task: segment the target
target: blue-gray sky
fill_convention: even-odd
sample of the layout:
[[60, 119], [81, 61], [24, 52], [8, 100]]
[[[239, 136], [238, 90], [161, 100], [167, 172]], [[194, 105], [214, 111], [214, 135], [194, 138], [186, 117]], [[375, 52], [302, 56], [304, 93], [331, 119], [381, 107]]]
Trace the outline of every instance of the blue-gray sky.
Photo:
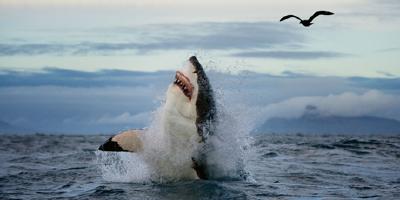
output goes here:
[[[147, 71], [174, 69], [181, 64], [182, 57], [195, 53], [208, 59], [228, 65], [242, 64], [235, 69], [279, 74], [286, 70], [304, 72], [320, 75], [353, 76], [384, 77], [386, 73], [400, 76], [400, 70], [398, 66], [400, 42], [398, 38], [400, 34], [400, 2], [392, 0], [342, 0], [329, 2], [312, 0], [291, 1], [287, 0], [277, 1], [260, 0], [186, 1], [181, 0], [161, 1], [118, 0], [114, 1], [88, 0], [1, 0], [0, 5], [0, 68], [5, 69], [11, 68], [23, 70], [30, 69], [39, 69], [45, 66], [51, 66], [89, 71], [108, 68]], [[309, 28], [302, 27], [293, 19], [280, 23], [279, 19], [286, 14], [295, 14], [305, 19], [318, 9], [329, 10], [335, 12], [335, 16], [322, 16], [316, 19], [315, 24]], [[221, 70], [225, 70], [226, 66], [218, 66]]]
[[[147, 125], [152, 112], [162, 101], [166, 87], [173, 77], [174, 72], [190, 55], [197, 55], [208, 71], [219, 95], [230, 106], [244, 105], [250, 111], [261, 111], [260, 121], [273, 117], [299, 117], [308, 104], [316, 105], [324, 115], [354, 116], [376, 116], [400, 120], [399, 90], [400, 86], [400, 69], [398, 65], [400, 56], [400, 2], [393, 0], [347, 0], [329, 1], [305, 0], [295, 1], [283, 0], [279, 1], [257, 0], [189, 1], [185, 0], [157, 1], [117, 0], [113, 1], [91, 0], [82, 1], [78, 0], [0, 0], [0, 120], [18, 126], [46, 132], [104, 132], [117, 131], [123, 128], [142, 127]], [[293, 14], [306, 18], [319, 9], [333, 11], [335, 15], [318, 17], [310, 28], [301, 27], [295, 19], [279, 22], [282, 15]]]

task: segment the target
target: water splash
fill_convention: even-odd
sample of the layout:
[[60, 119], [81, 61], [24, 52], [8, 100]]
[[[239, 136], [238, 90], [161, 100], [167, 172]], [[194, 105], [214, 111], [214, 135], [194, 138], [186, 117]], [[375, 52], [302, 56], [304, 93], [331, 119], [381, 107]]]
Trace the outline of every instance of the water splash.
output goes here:
[[151, 169], [149, 165], [144, 161], [143, 157], [139, 154], [130, 153], [124, 152], [110, 152], [96, 151], [95, 154], [96, 154], [97, 162], [100, 166], [101, 173], [104, 180], [112, 182], [133, 182], [142, 183], [149, 182], [150, 180]]
[[[208, 71], [207, 73], [213, 88], [216, 100], [217, 114], [218, 122], [214, 136], [209, 138], [208, 142], [211, 147], [211, 151], [207, 152], [207, 159], [210, 165], [212, 165], [211, 171], [213, 179], [232, 180], [245, 180], [253, 182], [254, 180], [250, 169], [248, 163], [256, 156], [255, 151], [252, 147], [253, 139], [250, 134], [255, 128], [257, 124], [256, 120], [258, 116], [259, 110], [256, 110], [237, 99], [243, 95], [243, 91], [236, 85], [242, 85], [246, 78], [246, 74], [242, 75], [236, 75], [234, 79], [227, 78], [226, 74], [232, 74], [240, 68], [241, 63], [229, 64], [225, 64], [214, 59], [207, 63], [205, 67]], [[224, 69], [222, 72], [217, 69]], [[230, 87], [228, 91], [226, 87]]]
[[[178, 155], [170, 151], [171, 147], [168, 141], [169, 134], [163, 134], [163, 117], [165, 100], [160, 106], [153, 114], [153, 119], [150, 125], [142, 139], [144, 148], [143, 152], [137, 153], [119, 153], [97, 152], [96, 155], [104, 179], [108, 181], [125, 182], [166, 182], [183, 180], [188, 177], [188, 173], [195, 173], [191, 168], [189, 172], [184, 172], [178, 167], [174, 167], [191, 161], [193, 152], [183, 152]], [[229, 104], [224, 98], [223, 90], [217, 83], [214, 88], [217, 103], [218, 117], [218, 122], [214, 136], [208, 138], [207, 145], [213, 147], [206, 153], [207, 161], [212, 179], [233, 180], [253, 180], [250, 175], [247, 165], [249, 159], [252, 155], [251, 145], [252, 139], [249, 134], [254, 127], [252, 115], [246, 106], [237, 104]], [[190, 145], [196, 145], [197, 142], [194, 137]]]

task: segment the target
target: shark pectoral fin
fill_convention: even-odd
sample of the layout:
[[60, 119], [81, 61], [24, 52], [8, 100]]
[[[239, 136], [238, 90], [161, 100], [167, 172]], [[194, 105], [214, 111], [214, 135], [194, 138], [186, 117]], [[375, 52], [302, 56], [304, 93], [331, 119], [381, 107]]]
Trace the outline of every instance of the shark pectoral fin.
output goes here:
[[144, 131], [142, 130], [130, 130], [121, 133], [109, 138], [106, 142], [99, 147], [99, 150], [104, 151], [115, 151], [119, 152], [120, 151], [133, 152], [137, 152], [142, 150], [142, 142], [140, 138], [140, 135], [142, 135]]

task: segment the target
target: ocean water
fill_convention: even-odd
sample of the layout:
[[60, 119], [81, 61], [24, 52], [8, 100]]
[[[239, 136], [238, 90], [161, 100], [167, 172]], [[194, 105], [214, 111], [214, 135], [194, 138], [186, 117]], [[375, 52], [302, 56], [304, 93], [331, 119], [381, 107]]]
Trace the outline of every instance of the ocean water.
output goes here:
[[[350, 199], [400, 199], [400, 136], [332, 136], [280, 135], [267, 134], [254, 136], [251, 145], [252, 153], [245, 164], [251, 178], [247, 180], [203, 180], [168, 182], [164, 183], [148, 181], [130, 181], [117, 174], [104, 174], [103, 163], [99, 162], [97, 149], [109, 136], [97, 136], [79, 135], [75, 136], [47, 135], [36, 134], [23, 136], [9, 135], [0, 135], [0, 199]], [[135, 166], [134, 159], [130, 166]], [[124, 155], [129, 153], [120, 153]]]

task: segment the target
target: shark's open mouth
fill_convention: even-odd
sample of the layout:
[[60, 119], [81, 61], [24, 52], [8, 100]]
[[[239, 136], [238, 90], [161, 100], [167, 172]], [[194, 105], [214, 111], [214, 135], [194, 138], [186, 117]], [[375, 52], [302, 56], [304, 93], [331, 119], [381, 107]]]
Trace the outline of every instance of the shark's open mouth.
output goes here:
[[190, 99], [191, 99], [193, 92], [193, 86], [190, 82], [188, 78], [182, 73], [178, 71], [176, 73], [174, 84], [178, 86], [181, 90], [185, 96], [186, 96]]

